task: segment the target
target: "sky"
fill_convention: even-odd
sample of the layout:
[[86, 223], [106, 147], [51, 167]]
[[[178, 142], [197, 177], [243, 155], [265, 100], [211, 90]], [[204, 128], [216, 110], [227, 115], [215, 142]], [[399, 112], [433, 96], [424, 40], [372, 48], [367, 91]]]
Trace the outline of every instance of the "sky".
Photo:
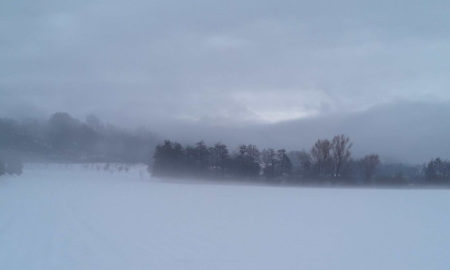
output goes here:
[[63, 110], [78, 115], [97, 114], [106, 118], [136, 122], [149, 121], [196, 121], [233, 125], [245, 122], [275, 123], [281, 121], [332, 113], [365, 110], [376, 105], [399, 100], [450, 100], [450, 68], [450, 3], [446, 1], [271, 1], [265, 0], [215, 1], [205, 0], [183, 1], [147, 1], [141, 0], [119, 1], [51, 1], [47, 0], [25, 1], [2, 1], [0, 8], [0, 105], [2, 114], [46, 114]]
[[423, 1], [403, 0], [354, 1], [244, 0], [217, 1], [207, 0], [177, 1], [173, 0], [159, 1], [135, 0], [83, 1], [18, 0], [0, 2], [0, 115], [5, 116], [47, 116], [56, 111], [65, 111], [82, 118], [92, 113], [108, 121], [125, 125], [152, 125], [156, 128], [164, 126], [191, 123], [198, 125], [237, 127], [250, 124], [274, 124], [300, 119], [350, 113], [362, 113], [385, 104], [412, 102], [441, 103], [450, 101], [450, 3], [446, 0]]

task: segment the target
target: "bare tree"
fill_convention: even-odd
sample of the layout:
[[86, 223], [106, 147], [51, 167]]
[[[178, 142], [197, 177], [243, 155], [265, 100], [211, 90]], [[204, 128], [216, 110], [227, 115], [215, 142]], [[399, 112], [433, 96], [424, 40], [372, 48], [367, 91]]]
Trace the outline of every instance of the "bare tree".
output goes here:
[[361, 164], [364, 175], [367, 181], [370, 181], [375, 173], [377, 167], [380, 163], [380, 161], [379, 156], [375, 154], [370, 154], [372, 155], [367, 155], [363, 158], [361, 160]]
[[330, 165], [332, 161], [331, 156], [331, 151], [332, 145], [330, 141], [326, 139], [325, 140], [321, 140], [319, 139], [314, 145], [311, 151], [311, 155], [314, 167], [318, 176], [322, 176], [328, 173], [330, 169]]
[[350, 161], [351, 155], [350, 148], [351, 150], [352, 144], [350, 141], [350, 138], [345, 136], [346, 135], [338, 135], [333, 138], [331, 148], [333, 162], [334, 168], [334, 177], [339, 177], [341, 176], [343, 167]]

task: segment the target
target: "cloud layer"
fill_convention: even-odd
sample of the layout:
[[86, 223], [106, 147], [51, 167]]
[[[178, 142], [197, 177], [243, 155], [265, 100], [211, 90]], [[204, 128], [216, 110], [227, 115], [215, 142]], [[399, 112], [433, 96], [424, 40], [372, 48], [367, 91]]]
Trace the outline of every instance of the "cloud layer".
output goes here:
[[94, 113], [108, 120], [130, 124], [161, 123], [184, 121], [205, 122], [231, 126], [249, 122], [268, 123], [340, 112], [362, 111], [379, 104], [388, 103], [399, 99], [412, 101], [423, 100], [430, 102], [450, 99], [450, 67], [448, 63], [450, 56], [450, 6], [447, 1], [267, 1], [208, 1], [204, 0], [190, 1], [76, 1], [72, 3], [46, 0], [26, 1], [2, 1], [0, 8], [0, 114], [46, 114], [56, 111], [68, 111], [78, 116]]

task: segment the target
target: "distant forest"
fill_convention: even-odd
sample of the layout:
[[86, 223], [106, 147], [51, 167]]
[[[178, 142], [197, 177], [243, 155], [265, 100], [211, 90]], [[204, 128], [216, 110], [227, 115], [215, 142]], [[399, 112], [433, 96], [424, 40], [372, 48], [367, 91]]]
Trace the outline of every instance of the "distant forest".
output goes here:
[[85, 121], [81, 121], [63, 112], [59, 112], [52, 115], [47, 121], [33, 120], [25, 120], [19, 121], [10, 119], [0, 118], [0, 160], [19, 159], [27, 161], [81, 162], [112, 162], [135, 163], [147, 163], [151, 154], [158, 142], [157, 137], [152, 133], [143, 129], [131, 131], [122, 129], [103, 123], [95, 116], [88, 116]]
[[450, 184], [450, 162], [436, 158], [423, 165], [391, 164], [382, 163], [377, 154], [369, 154], [360, 158], [352, 157], [352, 143], [349, 137], [342, 135], [335, 136], [331, 139], [319, 139], [309, 150], [289, 151], [282, 149], [260, 149], [254, 144], [242, 145], [232, 150], [225, 144], [219, 143], [208, 145], [201, 141], [193, 145], [185, 145], [167, 140], [159, 144], [161, 140], [153, 133], [145, 129], [127, 130], [103, 123], [96, 116], [88, 116], [83, 122], [64, 112], [57, 112], [46, 121], [34, 120], [17, 120], [0, 118], [0, 174], [21, 174], [23, 162], [43, 161], [48, 162], [106, 163], [148, 163], [149, 170], [153, 175], [161, 177], [193, 178], [274, 183], [301, 184], [387, 185], [443, 185]]
[[179, 143], [167, 140], [156, 147], [151, 170], [154, 176], [179, 178], [210, 179], [220, 181], [227, 180], [253, 182], [318, 185], [328, 184], [351, 185], [437, 185], [450, 184], [450, 162], [438, 158], [425, 165], [412, 166], [401, 164], [381, 164], [378, 154], [370, 154], [358, 159], [352, 158], [351, 152], [352, 144], [349, 137], [338, 135], [330, 140], [326, 139], [319, 140], [312, 146], [310, 151], [292, 151], [288, 152], [284, 149], [276, 150], [272, 148], [260, 150], [254, 145], [241, 145], [235, 151], [230, 152], [225, 144], [220, 143], [210, 146], [201, 141], [194, 145], [183, 146]]

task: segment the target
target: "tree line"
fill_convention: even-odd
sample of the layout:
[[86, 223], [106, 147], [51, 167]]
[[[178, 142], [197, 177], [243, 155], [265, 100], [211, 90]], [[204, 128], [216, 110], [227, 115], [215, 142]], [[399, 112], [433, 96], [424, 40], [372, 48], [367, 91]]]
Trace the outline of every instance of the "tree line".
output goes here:
[[[155, 134], [144, 129], [131, 131], [117, 128], [102, 122], [94, 116], [88, 116], [83, 122], [66, 113], [54, 113], [48, 120], [16, 120], [0, 118], [0, 174], [20, 174], [22, 170], [22, 161], [43, 161], [97, 163], [149, 163], [152, 174], [159, 176], [176, 177], [184, 176], [217, 179], [240, 179], [248, 181], [256, 181], [300, 183], [362, 184], [385, 185], [430, 184], [437, 185], [450, 184], [450, 161], [435, 158], [423, 165], [416, 165], [381, 163], [378, 154], [370, 154], [360, 158], [353, 158], [351, 152], [353, 145], [349, 137], [342, 135], [335, 136], [331, 139], [318, 139], [308, 151], [288, 151], [284, 149], [260, 149], [254, 144], [242, 145], [231, 151], [223, 142], [208, 146], [202, 141], [192, 145], [182, 145], [177, 142], [168, 141], [158, 144], [159, 139]], [[152, 157], [149, 162], [149, 153]]]
[[440, 158], [436, 158], [427, 163], [425, 167], [424, 168], [424, 173], [426, 178], [430, 183], [437, 184], [441, 184], [450, 183], [450, 161], [442, 160]]
[[232, 179], [244, 181], [259, 181], [273, 183], [311, 184], [369, 185], [418, 185], [431, 184], [435, 185], [450, 184], [450, 162], [437, 158], [422, 166], [399, 164], [383, 164], [377, 154], [370, 154], [356, 159], [352, 157], [351, 149], [353, 145], [349, 137], [342, 135], [338, 135], [330, 139], [320, 139], [316, 141], [309, 151], [287, 151], [283, 149], [276, 150], [271, 148], [259, 150], [256, 145], [241, 145], [231, 152], [225, 144], [219, 143], [209, 146], [202, 141], [195, 144], [184, 146], [180, 143], [167, 140], [157, 146], [154, 152], [153, 159], [149, 166], [153, 175], [163, 177], [181, 177], [212, 179]]
[[272, 182], [286, 182], [353, 183], [362, 177], [367, 184], [371, 182], [381, 161], [377, 154], [368, 155], [358, 160], [353, 160], [351, 154], [352, 144], [349, 137], [342, 135], [337, 135], [330, 140], [326, 139], [319, 140], [314, 144], [309, 152], [303, 151], [294, 151], [288, 152], [284, 149], [274, 149], [270, 148], [259, 150], [257, 146], [251, 144], [247, 145], [240, 145], [235, 151], [230, 152], [225, 144], [220, 143], [210, 146], [201, 141], [193, 145], [182, 146], [180, 143], [167, 140], [156, 147], [153, 157], [153, 162], [151, 166], [152, 173], [157, 176], [179, 177], [183, 176], [213, 178], [233, 178], [247, 180], [258, 180]]

